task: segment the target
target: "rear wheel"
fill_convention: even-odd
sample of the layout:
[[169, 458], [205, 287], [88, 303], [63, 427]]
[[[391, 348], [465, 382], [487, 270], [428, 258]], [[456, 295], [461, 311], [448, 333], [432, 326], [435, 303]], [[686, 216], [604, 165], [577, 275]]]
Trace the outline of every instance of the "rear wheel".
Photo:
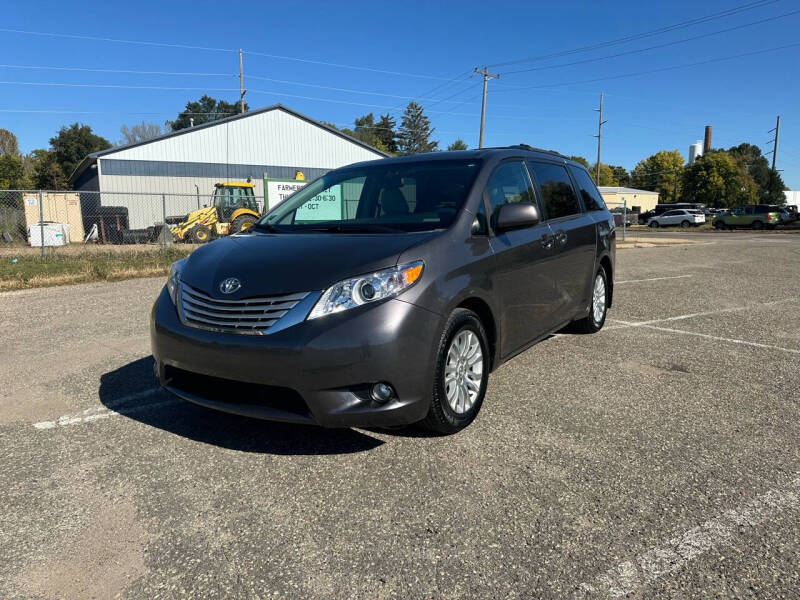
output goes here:
[[659, 223], [656, 221], [652, 221], [649, 223], [649, 227], [652, 228], [657, 228], [659, 227]]
[[456, 309], [449, 318], [439, 342], [432, 400], [428, 414], [421, 424], [432, 431], [444, 434], [452, 434], [464, 428], [474, 420], [480, 410], [485, 395], [490, 365], [489, 348], [485, 331], [477, 315], [471, 311], [464, 309]]
[[198, 224], [192, 228], [190, 236], [193, 243], [205, 243], [211, 240], [212, 234], [211, 229], [207, 226]]
[[755, 230], [759, 230], [763, 229], [764, 226], [762, 221], [757, 220], [752, 223], [751, 227]]
[[685, 229], [690, 227], [691, 225], [691, 223], [687, 220], [685, 220], [681, 222], [681, 227]]
[[229, 233], [232, 234], [238, 233], [249, 228], [255, 223], [257, 219], [251, 215], [246, 214], [244, 215], [240, 215], [234, 219], [231, 223]]
[[605, 269], [601, 267], [598, 271], [595, 277], [592, 289], [592, 296], [588, 316], [574, 323], [573, 330], [579, 333], [595, 333], [601, 330], [607, 317], [609, 291], [608, 278]]
[[718, 230], [725, 230], [726, 228], [726, 224], [722, 221], [718, 221], [714, 223], [714, 228]]

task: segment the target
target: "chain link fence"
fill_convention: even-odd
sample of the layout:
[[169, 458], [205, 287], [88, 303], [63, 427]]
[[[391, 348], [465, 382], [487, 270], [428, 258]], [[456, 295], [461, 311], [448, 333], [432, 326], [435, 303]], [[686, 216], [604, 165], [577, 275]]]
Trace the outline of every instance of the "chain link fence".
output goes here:
[[[229, 233], [230, 217], [236, 209], [245, 207], [258, 214], [264, 214], [265, 196], [218, 197], [213, 194], [199, 194], [104, 192], [31, 190], [0, 190], [0, 234], [4, 243], [55, 248], [69, 244], [159, 244], [164, 246], [182, 242], [204, 242]], [[209, 235], [203, 236], [192, 236], [193, 227], [202, 226]], [[203, 209], [208, 209], [198, 216], [191, 214]]]

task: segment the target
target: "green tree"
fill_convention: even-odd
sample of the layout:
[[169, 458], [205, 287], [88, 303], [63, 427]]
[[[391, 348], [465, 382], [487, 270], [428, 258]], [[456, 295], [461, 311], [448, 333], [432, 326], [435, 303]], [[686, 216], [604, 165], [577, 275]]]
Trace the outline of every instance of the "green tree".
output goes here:
[[460, 138], [458, 138], [454, 141], [448, 145], [447, 150], [450, 151], [467, 150], [468, 148], [467, 144]]
[[659, 202], [669, 202], [676, 201], [680, 196], [680, 187], [683, 168], [683, 158], [677, 150], [670, 151], [660, 151], [639, 162], [631, 173], [631, 180], [630, 185], [635, 188], [659, 192]]
[[430, 125], [430, 120], [424, 114], [422, 106], [411, 100], [407, 106], [404, 112], [399, 130], [398, 139], [398, 148], [401, 154], [407, 155], [434, 151], [438, 150], [438, 141], [431, 141], [430, 138], [434, 130]]
[[755, 203], [758, 199], [757, 186], [751, 177], [739, 167], [730, 154], [726, 152], [708, 152], [691, 164], [687, 166], [683, 173], [683, 197], [686, 201], [703, 203], [709, 206], [720, 207], [729, 207], [741, 204]]
[[388, 114], [381, 115], [379, 120], [376, 125], [376, 135], [384, 147], [385, 151], [395, 154], [398, 152], [396, 124], [396, 120]]
[[[240, 106], [239, 102], [230, 103], [226, 101], [212, 98], [207, 95], [203, 95], [199, 100], [186, 102], [185, 110], [179, 113], [174, 121], [167, 121], [166, 124], [173, 131], [177, 131], [192, 126], [192, 121], [195, 126], [210, 122], [240, 113]], [[246, 102], [244, 106], [246, 112], [250, 109]]]
[[613, 185], [619, 186], [626, 187], [630, 185], [630, 175], [624, 167], [620, 166], [616, 166], [610, 165], [611, 170], [613, 174], [613, 179], [617, 182]]
[[104, 138], [93, 133], [89, 126], [73, 123], [72, 125], [62, 127], [56, 136], [50, 139], [51, 149], [62, 172], [67, 178], [71, 175], [77, 166], [88, 154], [110, 148], [110, 142]]
[[773, 172], [766, 158], [762, 154], [758, 146], [747, 143], [729, 148], [727, 152], [736, 163], [740, 169], [751, 177], [757, 187], [758, 202], [765, 204], [785, 204], [785, 198], [783, 192], [785, 185], [779, 173]]
[[67, 180], [57, 160], [54, 152], [44, 149], [35, 149], [28, 156], [30, 164], [30, 177], [33, 187], [37, 189], [56, 190], [67, 189]]
[[583, 165], [588, 170], [590, 166], [588, 160], [581, 156], [570, 156], [569, 159], [573, 161], [577, 162]]
[[[615, 186], [619, 185], [617, 181], [614, 177], [613, 169], [608, 165], [600, 162], [599, 179], [596, 183], [599, 186]], [[595, 163], [588, 169], [593, 179], [595, 178], [597, 173], [597, 163]]]
[[0, 155], [9, 154], [19, 155], [18, 141], [16, 135], [9, 130], [0, 128]]
[[27, 187], [25, 179], [22, 159], [18, 154], [5, 153], [0, 156], [0, 189], [22, 189]]

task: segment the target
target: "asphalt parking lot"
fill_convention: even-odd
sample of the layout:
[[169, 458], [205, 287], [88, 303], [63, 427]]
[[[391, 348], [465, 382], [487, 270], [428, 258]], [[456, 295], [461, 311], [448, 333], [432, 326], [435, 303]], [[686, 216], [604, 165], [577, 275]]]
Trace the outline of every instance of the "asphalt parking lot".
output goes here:
[[430, 437], [418, 431], [331, 430], [266, 423], [212, 412], [175, 399], [154, 388], [146, 322], [162, 278], [1, 293], [0, 453], [0, 598], [284, 598], [799, 597], [800, 582], [800, 235], [714, 233], [685, 235], [695, 244], [619, 250], [614, 307], [604, 330], [595, 336], [556, 335], [495, 371], [481, 415], [470, 428], [453, 437]]

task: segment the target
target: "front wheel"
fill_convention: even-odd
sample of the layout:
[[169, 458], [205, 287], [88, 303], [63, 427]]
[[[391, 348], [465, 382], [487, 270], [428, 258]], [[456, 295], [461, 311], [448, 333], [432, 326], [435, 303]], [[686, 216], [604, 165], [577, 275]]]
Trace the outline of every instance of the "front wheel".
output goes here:
[[649, 223], [649, 227], [652, 228], [657, 228], [659, 227], [659, 223], [656, 221], [652, 221]]
[[757, 220], [752, 223], [752, 229], [756, 230], [760, 230], [764, 228], [763, 222]]
[[475, 418], [480, 410], [486, 391], [490, 363], [489, 346], [484, 328], [479, 318], [474, 312], [464, 309], [456, 309], [448, 320], [439, 342], [432, 399], [428, 414], [422, 422], [425, 427], [433, 431], [444, 434], [451, 434], [459, 431], [469, 425]]

